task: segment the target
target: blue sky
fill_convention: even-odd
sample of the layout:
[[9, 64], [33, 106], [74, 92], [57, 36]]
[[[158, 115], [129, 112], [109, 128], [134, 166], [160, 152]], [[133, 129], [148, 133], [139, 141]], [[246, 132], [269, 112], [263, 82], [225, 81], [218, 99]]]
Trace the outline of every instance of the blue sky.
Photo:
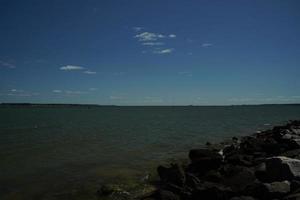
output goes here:
[[63, 103], [82, 103], [128, 105], [217, 105], [283, 103], [300, 103], [300, 2], [296, 0], [231, 0], [227, 1], [205, 0], [142, 0], [44, 0], [0, 0], [0, 102]]

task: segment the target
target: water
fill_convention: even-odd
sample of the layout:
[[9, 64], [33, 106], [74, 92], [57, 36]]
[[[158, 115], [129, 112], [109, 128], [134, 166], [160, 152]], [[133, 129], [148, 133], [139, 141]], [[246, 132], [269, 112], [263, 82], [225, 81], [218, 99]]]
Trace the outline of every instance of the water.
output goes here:
[[[255, 106], [201, 107], [190, 106], [182, 107], [51, 107], [0, 107], [0, 199], [46, 199], [54, 193], [59, 193], [63, 190], [70, 190], [88, 185], [93, 189], [103, 182], [108, 181], [116, 181], [120, 179], [141, 178], [158, 164], [170, 158], [185, 154], [189, 149], [199, 147], [207, 141], [217, 142], [233, 136], [247, 135], [274, 125], [283, 123], [291, 119], [300, 119], [300, 106], [294, 105], [269, 105], [267, 106]], [[61, 199], [57, 195], [55, 199]]]

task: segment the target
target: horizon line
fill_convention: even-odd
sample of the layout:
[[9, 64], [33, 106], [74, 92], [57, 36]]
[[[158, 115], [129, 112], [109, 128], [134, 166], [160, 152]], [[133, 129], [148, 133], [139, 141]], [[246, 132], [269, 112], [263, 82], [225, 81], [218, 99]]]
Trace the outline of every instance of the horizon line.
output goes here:
[[260, 104], [224, 104], [206, 105], [186, 104], [179, 104], [169, 105], [171, 104], [165, 105], [127, 105], [107, 104], [94, 104], [74, 103], [0, 103], [0, 105], [23, 106], [97, 106], [101, 107], [101, 106], [105, 107], [104, 106], [110, 107], [108, 106], [125, 107], [159, 107], [157, 106], [164, 107], [170, 107], [174, 106], [183, 107], [189, 107], [187, 106], [194, 107], [204, 107], [215, 106], [213, 107], [222, 106], [256, 106], [275, 105], [300, 105], [300, 101], [299, 103], [280, 103]]

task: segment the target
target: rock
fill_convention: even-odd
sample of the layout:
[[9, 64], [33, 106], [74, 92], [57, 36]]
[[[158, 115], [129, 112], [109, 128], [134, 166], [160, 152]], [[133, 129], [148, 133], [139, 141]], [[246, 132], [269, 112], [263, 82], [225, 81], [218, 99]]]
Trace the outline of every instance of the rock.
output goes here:
[[251, 154], [251, 155], [255, 152], [261, 152], [264, 150], [262, 149], [263, 141], [260, 139], [258, 139], [252, 136], [248, 136], [243, 138], [241, 143], [240, 146], [240, 150], [245, 154]]
[[266, 170], [266, 165], [264, 161], [263, 163], [262, 163], [255, 167], [255, 175], [258, 180], [263, 182], [267, 182], [269, 181], [268, 178]]
[[194, 200], [204, 199], [215, 200], [229, 200], [232, 196], [236, 195], [235, 194], [231, 189], [230, 187], [226, 187], [226, 186], [214, 183], [208, 182], [203, 182], [193, 191], [191, 199]]
[[294, 135], [300, 136], [300, 127], [299, 126], [296, 128], [292, 128], [291, 131]]
[[104, 186], [103, 184], [97, 192], [97, 195], [100, 196], [106, 196], [110, 195], [114, 193], [118, 193], [123, 191], [119, 186], [111, 184], [105, 184]]
[[242, 192], [243, 195], [247, 196], [251, 196], [255, 198], [262, 199], [267, 199], [268, 195], [268, 190], [266, 186], [262, 183], [258, 182], [256, 182], [252, 184], [245, 187], [245, 188]]
[[290, 183], [291, 192], [293, 192], [297, 190], [299, 190], [300, 192], [300, 181], [292, 180]]
[[185, 181], [186, 186], [193, 189], [197, 187], [201, 182], [200, 179], [193, 174], [191, 173], [186, 173], [186, 183]]
[[283, 182], [279, 182], [265, 183], [264, 184], [266, 187], [268, 191], [268, 197], [271, 198], [280, 198], [284, 196], [285, 195], [290, 192], [290, 182], [288, 181], [281, 181]]
[[298, 138], [292, 138], [290, 139], [282, 139], [280, 140], [281, 148], [284, 150], [281, 153], [288, 151], [295, 150], [300, 148], [300, 139]]
[[206, 161], [214, 161], [219, 164], [221, 164], [222, 159], [221, 155], [214, 151], [207, 149], [191, 149], [189, 153], [189, 157], [192, 163], [196, 163]]
[[187, 171], [190, 172], [194, 173], [198, 175], [202, 175], [206, 173], [207, 171], [215, 169], [218, 169], [222, 163], [223, 158], [222, 157], [219, 153], [206, 149], [194, 149], [189, 152], [189, 157], [191, 161], [191, 163], [188, 167]]
[[166, 190], [159, 190], [157, 196], [158, 194], [158, 198], [156, 199], [163, 200], [180, 200], [179, 196], [170, 191]]
[[170, 183], [182, 187], [185, 182], [185, 175], [183, 169], [177, 164], [170, 164], [172, 165], [168, 168], [163, 166], [159, 166], [157, 169], [158, 174], [162, 182], [166, 183]]
[[268, 138], [264, 140], [263, 139], [262, 148], [261, 146], [262, 150], [263, 151], [269, 155], [269, 156], [272, 155], [272, 156], [280, 154], [282, 151], [282, 145], [277, 142], [274, 138]]
[[240, 196], [238, 197], [234, 197], [229, 200], [255, 200], [253, 197], [249, 196]]
[[296, 150], [292, 150], [284, 152], [285, 153], [280, 154], [280, 156], [283, 156], [291, 158], [300, 159], [300, 149], [294, 149]]
[[222, 181], [222, 176], [219, 171], [213, 170], [208, 171], [202, 178], [201, 176], [201, 179], [206, 181], [218, 183]]
[[223, 150], [223, 155], [226, 157], [231, 156], [229, 155], [236, 154], [237, 153], [237, 149], [235, 145], [233, 143], [232, 145], [226, 146]]
[[282, 199], [286, 200], [300, 200], [300, 193], [294, 193], [296, 194], [292, 194], [287, 196]]
[[270, 182], [277, 181], [291, 180], [296, 179], [300, 180], [300, 160], [281, 156], [277, 156], [279, 157], [273, 157], [266, 160], [266, 175]]
[[253, 160], [253, 156], [248, 155], [244, 155], [236, 153], [237, 154], [233, 154], [227, 157], [226, 156], [226, 161], [230, 164], [237, 165], [248, 166], [252, 166], [254, 165]]
[[223, 176], [223, 181], [221, 182], [225, 185], [229, 186], [235, 191], [240, 191], [244, 189], [247, 185], [249, 185], [253, 184], [256, 179], [254, 172], [254, 171], [246, 167], [241, 166], [227, 165], [223, 168], [222, 172]]

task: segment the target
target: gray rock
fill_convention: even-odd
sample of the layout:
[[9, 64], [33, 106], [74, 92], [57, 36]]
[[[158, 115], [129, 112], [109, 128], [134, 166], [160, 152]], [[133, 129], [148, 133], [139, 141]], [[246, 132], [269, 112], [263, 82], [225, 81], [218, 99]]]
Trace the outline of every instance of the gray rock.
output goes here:
[[234, 197], [229, 200], [254, 200], [256, 199], [250, 196], [240, 196], [238, 197]]
[[157, 170], [158, 174], [160, 177], [161, 181], [165, 182], [166, 183], [170, 183], [182, 187], [185, 182], [185, 175], [183, 170], [181, 166], [177, 164], [171, 164], [170, 168], [162, 166], [158, 166]]
[[193, 192], [191, 199], [194, 200], [202, 199], [217, 200], [229, 200], [232, 196], [236, 195], [232, 190], [231, 188], [220, 184], [208, 182], [202, 182]]
[[158, 199], [163, 200], [180, 200], [179, 196], [170, 191], [166, 190], [159, 190], [158, 193]]
[[300, 157], [300, 149], [297, 149], [293, 150], [287, 151], [281, 154], [280, 156], [283, 156], [291, 158], [299, 159]]
[[208, 149], [191, 149], [189, 153], [189, 157], [191, 161], [191, 163], [188, 167], [187, 171], [191, 173], [193, 173], [200, 176], [211, 170], [218, 169], [222, 163], [223, 162], [223, 158], [218, 152], [212, 151]]
[[254, 171], [249, 168], [240, 166], [238, 166], [228, 165], [224, 167], [223, 172], [224, 170], [223, 174], [224, 174], [222, 183], [225, 185], [229, 186], [235, 191], [240, 191], [244, 189], [247, 185], [249, 185], [253, 184], [256, 179], [254, 172]]
[[285, 195], [290, 192], [290, 182], [288, 181], [281, 181], [283, 182], [279, 182], [265, 183], [264, 184], [266, 187], [268, 191], [268, 196], [271, 198], [280, 198], [284, 196]]
[[279, 157], [272, 157], [266, 160], [266, 174], [270, 182], [276, 181], [280, 181], [298, 179], [300, 180], [300, 160], [296, 159], [294, 159], [282, 156], [277, 156]]
[[300, 193], [294, 193], [296, 194], [292, 194], [287, 196], [282, 199], [286, 200], [300, 200]]

